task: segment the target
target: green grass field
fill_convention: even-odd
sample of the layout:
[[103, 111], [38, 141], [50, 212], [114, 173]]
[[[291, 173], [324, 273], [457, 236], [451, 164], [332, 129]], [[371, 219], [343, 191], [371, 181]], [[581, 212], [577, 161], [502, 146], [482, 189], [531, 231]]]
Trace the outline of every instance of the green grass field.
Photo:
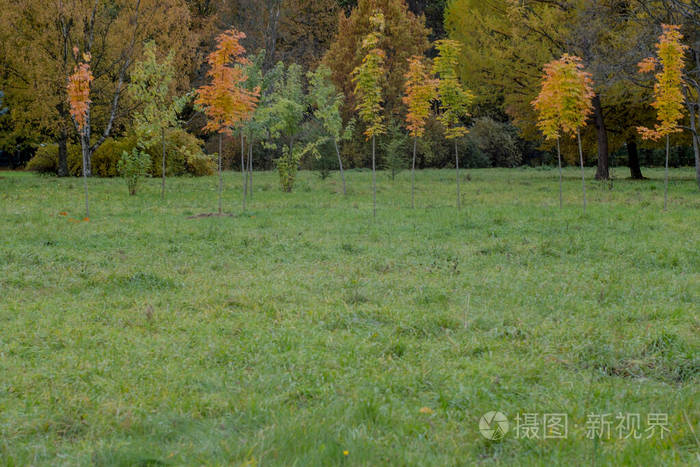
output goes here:
[[[611, 191], [606, 184], [588, 181], [589, 213], [582, 215], [579, 171], [565, 170], [565, 208], [558, 209], [557, 171], [528, 169], [462, 171], [463, 210], [455, 209], [454, 171], [424, 171], [417, 174], [416, 210], [410, 210], [410, 173], [401, 173], [395, 181], [380, 172], [377, 220], [372, 220], [370, 172], [348, 172], [349, 195], [343, 199], [337, 172], [324, 181], [311, 172], [300, 172], [294, 194], [280, 193], [276, 173], [255, 173], [253, 201], [247, 213], [240, 212], [241, 174], [226, 172], [224, 207], [233, 216], [187, 218], [216, 210], [216, 177], [170, 179], [165, 203], [159, 200], [159, 180], [147, 180], [136, 197], [128, 197], [124, 180], [90, 179], [92, 208], [90, 222], [71, 221], [83, 217], [82, 180], [0, 172], [0, 464], [5, 465], [544, 465], [698, 465], [700, 456], [700, 199], [691, 169], [671, 170], [669, 212], [663, 213], [663, 170], [645, 169], [648, 181], [617, 180]], [[517, 436], [516, 415], [566, 413], [569, 433], [565, 439], [540, 439]], [[488, 411], [503, 411], [511, 428], [502, 441], [489, 441], [479, 433], [479, 419]], [[640, 414], [641, 439], [619, 437], [616, 414]], [[612, 414], [611, 436], [590, 440], [586, 429], [591, 415]], [[668, 434], [646, 432], [649, 414], [668, 414]]]

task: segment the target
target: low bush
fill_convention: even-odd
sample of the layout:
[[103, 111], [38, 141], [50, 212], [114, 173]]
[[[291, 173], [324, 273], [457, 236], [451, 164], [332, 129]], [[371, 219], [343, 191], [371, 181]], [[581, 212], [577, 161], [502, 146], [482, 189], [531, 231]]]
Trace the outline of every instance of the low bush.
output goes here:
[[[203, 144], [198, 138], [182, 129], [171, 129], [166, 134], [166, 175], [185, 175], [202, 176], [214, 174], [215, 165], [211, 157], [203, 152]], [[92, 172], [94, 176], [107, 177], [114, 177], [119, 175], [118, 165], [124, 152], [131, 153], [136, 146], [136, 138], [133, 134], [119, 138], [107, 138], [93, 154], [92, 159]], [[42, 173], [49, 173], [56, 174], [58, 169], [58, 144], [47, 144], [39, 147], [35, 155], [27, 164], [27, 170]], [[69, 143], [67, 151], [69, 175], [82, 176], [82, 157], [80, 145]], [[148, 168], [149, 175], [160, 177], [162, 164], [162, 146], [159, 142], [145, 150], [151, 159]]]

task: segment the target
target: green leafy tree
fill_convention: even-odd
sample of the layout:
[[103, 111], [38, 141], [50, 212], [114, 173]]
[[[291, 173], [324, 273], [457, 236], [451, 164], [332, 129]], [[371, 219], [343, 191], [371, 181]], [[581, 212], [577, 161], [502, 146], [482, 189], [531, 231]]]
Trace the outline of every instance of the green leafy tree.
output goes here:
[[131, 74], [131, 83], [128, 89], [131, 96], [142, 107], [134, 115], [134, 127], [139, 145], [142, 149], [150, 147], [160, 139], [162, 150], [162, 156], [161, 173], [162, 177], [161, 190], [161, 198], [165, 198], [166, 174], [166, 130], [178, 126], [177, 116], [184, 106], [189, 96], [173, 99], [172, 95], [176, 75], [173, 62], [175, 55], [172, 50], [160, 63], [157, 58], [157, 48], [154, 42], [149, 42], [144, 46], [144, 58], [135, 64]]
[[365, 54], [361, 64], [353, 72], [353, 81], [355, 85], [355, 94], [358, 100], [356, 109], [359, 113], [360, 120], [366, 125], [364, 133], [367, 138], [372, 140], [372, 173], [373, 195], [373, 216], [376, 217], [376, 135], [386, 134], [386, 127], [384, 123], [383, 108], [383, 102], [382, 79], [386, 72], [385, 65], [386, 53], [378, 47], [382, 38], [385, 25], [384, 15], [376, 10], [369, 20], [375, 30], [366, 36], [362, 42], [360, 51]]
[[265, 144], [268, 148], [281, 150], [281, 156], [277, 158], [275, 162], [280, 176], [281, 189], [285, 192], [292, 192], [300, 161], [311, 152], [315, 157], [319, 156], [318, 148], [328, 138], [311, 142], [305, 142], [305, 115], [308, 103], [304, 90], [302, 80], [303, 75], [301, 67], [296, 64], [292, 64], [285, 68], [284, 64], [280, 62], [269, 72], [267, 77], [270, 93], [265, 99], [264, 105], [258, 113], [256, 123], [258, 127], [267, 129], [267, 140]]
[[[261, 120], [261, 116], [260, 109], [267, 105], [267, 98], [269, 87], [268, 80], [264, 79], [263, 70], [263, 65], [265, 60], [266, 52], [262, 50], [251, 58], [250, 62], [245, 67], [245, 72], [247, 79], [243, 86], [249, 91], [253, 93], [256, 89], [261, 96], [259, 104], [240, 124], [241, 162], [241, 171], [243, 178], [243, 184], [244, 200], [248, 195], [252, 202], [253, 192], [253, 152], [256, 140], [268, 137], [267, 127], [267, 123]], [[247, 152], [246, 150], [245, 141], [246, 137], [248, 141]]]
[[345, 97], [342, 93], [337, 92], [336, 88], [331, 79], [331, 71], [326, 65], [322, 64], [313, 72], [307, 74], [311, 86], [310, 95], [310, 102], [314, 108], [314, 116], [320, 123], [323, 129], [333, 142], [337, 156], [343, 187], [343, 195], [346, 195], [346, 182], [338, 142], [351, 139], [354, 128], [354, 120], [352, 120], [344, 127], [341, 112]]
[[126, 180], [129, 193], [132, 196], [136, 194], [139, 179], [147, 175], [151, 160], [148, 153], [138, 147], [134, 147], [131, 152], [124, 151], [117, 165], [118, 173]]
[[438, 87], [438, 93], [440, 101], [440, 113], [438, 117], [445, 129], [445, 138], [454, 140], [457, 193], [457, 207], [461, 209], [461, 202], [459, 172], [459, 159], [457, 139], [465, 135], [469, 132], [462, 122], [462, 118], [469, 116], [469, 108], [475, 97], [470, 91], [463, 88], [457, 73], [461, 48], [461, 44], [455, 40], [445, 39], [437, 42], [436, 47], [438, 54], [433, 63], [433, 73], [439, 76]]

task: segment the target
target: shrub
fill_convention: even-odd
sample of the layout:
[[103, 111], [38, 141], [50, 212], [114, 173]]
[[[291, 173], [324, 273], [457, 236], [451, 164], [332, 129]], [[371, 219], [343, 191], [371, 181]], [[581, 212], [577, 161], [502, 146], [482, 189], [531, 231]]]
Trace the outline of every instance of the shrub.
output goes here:
[[514, 167], [521, 164], [523, 156], [519, 146], [519, 141], [517, 129], [510, 124], [498, 122], [488, 117], [483, 117], [476, 120], [470, 132], [471, 138], [479, 150], [487, 156], [490, 161], [490, 165], [497, 167]]
[[[27, 164], [26, 169], [30, 171], [41, 173], [49, 173], [56, 174], [58, 170], [58, 144], [47, 144], [39, 147], [34, 156]], [[69, 174], [76, 176], [82, 175], [82, 155], [80, 146], [73, 144], [67, 144], [67, 158]]]
[[149, 154], [135, 147], [133, 147], [131, 152], [124, 151], [117, 165], [119, 174], [126, 180], [130, 196], [131, 195], [135, 195], [139, 178], [148, 175], [148, 170], [151, 163], [151, 158]]
[[38, 148], [34, 156], [27, 164], [26, 169], [30, 171], [41, 173], [57, 173], [58, 167], [58, 148], [56, 144], [46, 144], [48, 145], [43, 145]]
[[[183, 175], [188, 173], [194, 176], [202, 176], [214, 174], [216, 167], [212, 157], [203, 152], [203, 142], [193, 135], [180, 128], [172, 128], [166, 131], [166, 175]], [[150, 171], [153, 176], [162, 176], [162, 142], [157, 142], [146, 150], [153, 157]]]
[[185, 165], [187, 173], [194, 176], [205, 176], [214, 174], [216, 169], [216, 164], [211, 155], [208, 155], [201, 151], [194, 153], [185, 153]]
[[114, 177], [120, 175], [118, 166], [122, 158], [122, 154], [125, 152], [129, 153], [133, 151], [136, 146], [136, 137], [132, 134], [119, 139], [107, 138], [99, 148], [92, 154], [92, 169], [93, 175], [104, 177]]
[[[188, 173], [195, 176], [212, 175], [215, 170], [215, 165], [211, 157], [202, 152], [203, 143], [193, 135], [181, 129], [171, 129], [166, 134], [166, 163], [168, 175], [183, 175]], [[131, 153], [136, 146], [136, 136], [132, 134], [118, 139], [107, 138], [99, 148], [92, 155], [92, 169], [93, 175], [103, 177], [114, 177], [120, 175], [118, 165], [124, 152]], [[41, 173], [57, 173], [58, 165], [58, 144], [48, 144], [40, 147], [27, 165], [27, 169], [33, 171]], [[68, 144], [68, 166], [69, 174], [75, 176], [82, 176], [82, 157], [80, 145]], [[162, 147], [160, 141], [144, 151], [150, 156], [148, 171], [152, 176], [161, 176]]]
[[281, 189], [285, 192], [291, 192], [293, 188], [297, 173], [300, 159], [301, 159], [301, 153], [297, 151], [290, 152], [286, 145], [283, 149], [283, 154], [275, 162], [279, 173]]

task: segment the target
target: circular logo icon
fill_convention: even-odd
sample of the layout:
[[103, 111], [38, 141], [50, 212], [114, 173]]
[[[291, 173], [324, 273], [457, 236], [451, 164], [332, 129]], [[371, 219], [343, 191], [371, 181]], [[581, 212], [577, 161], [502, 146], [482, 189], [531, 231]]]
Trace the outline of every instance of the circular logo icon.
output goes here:
[[479, 424], [479, 429], [482, 435], [487, 439], [496, 441], [503, 439], [509, 429], [509, 423], [507, 418], [503, 413], [496, 411], [490, 411], [481, 417]]

